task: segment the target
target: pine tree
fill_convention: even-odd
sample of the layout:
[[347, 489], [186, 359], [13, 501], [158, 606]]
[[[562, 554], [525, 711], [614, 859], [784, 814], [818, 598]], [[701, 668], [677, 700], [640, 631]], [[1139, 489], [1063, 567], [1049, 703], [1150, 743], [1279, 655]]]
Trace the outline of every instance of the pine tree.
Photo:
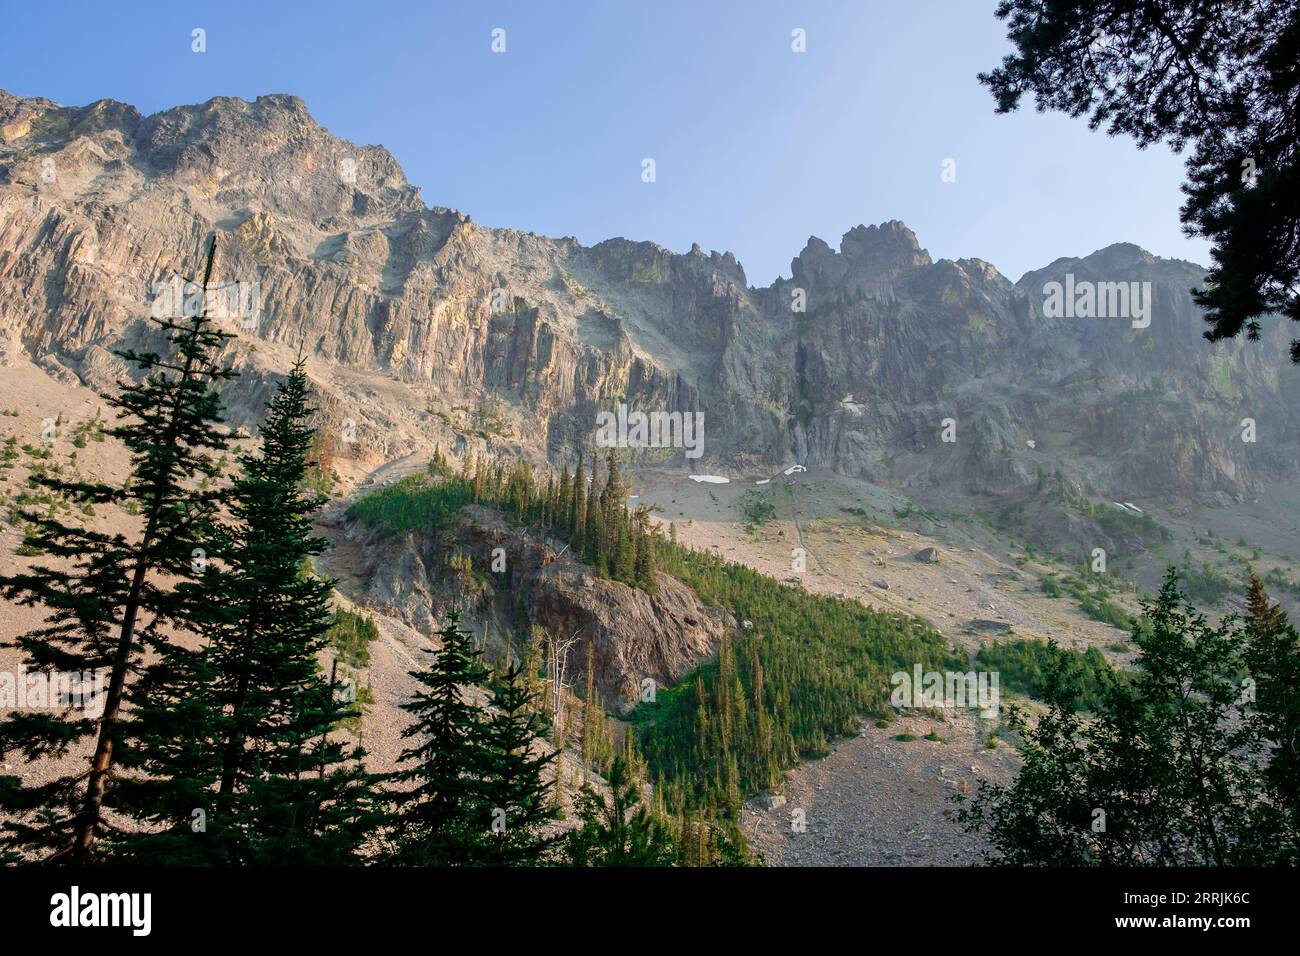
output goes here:
[[584, 553], [586, 544], [587, 509], [587, 492], [582, 453], [579, 453], [577, 468], [573, 479], [572, 506], [570, 521], [571, 530], [570, 543], [576, 556], [580, 556]]
[[[311, 518], [323, 499], [302, 491], [314, 437], [303, 361], [298, 361], [278, 391], [262, 424], [260, 453], [240, 456], [241, 472], [229, 492], [230, 523], [217, 528], [215, 558], [192, 596], [209, 644], [201, 654], [174, 654], [149, 673], [148, 692], [128, 726], [131, 745], [123, 762], [148, 774], [123, 785], [123, 801], [151, 832], [113, 841], [113, 853], [141, 861], [164, 849], [157, 862], [176, 852], [177, 836], [195, 845], [185, 857], [230, 863], [337, 863], [349, 861], [364, 839], [367, 805], [360, 749], [347, 748], [330, 735], [340, 721], [356, 714], [332, 680], [320, 674], [316, 656], [327, 647], [333, 583], [309, 573], [310, 559], [324, 550], [327, 542], [312, 533]], [[189, 818], [196, 808], [203, 811], [208, 828], [195, 832]]]
[[608, 778], [611, 799], [607, 800], [588, 785], [583, 787], [577, 801], [581, 825], [568, 834], [565, 848], [570, 864], [580, 866], [671, 866], [675, 859], [676, 849], [666, 824], [652, 815], [649, 808], [641, 802], [641, 793], [625, 755], [619, 754], [614, 759]]
[[779, 774], [773, 747], [771, 719], [768, 713], [765, 701], [763, 667], [757, 646], [753, 650], [751, 667], [752, 677], [751, 682], [753, 697], [753, 744], [752, 751], [755, 757], [754, 778], [762, 789], [769, 789], [777, 785]]
[[[522, 657], [523, 669], [523, 677], [527, 691], [534, 700], [534, 707], [544, 718], [548, 710], [548, 696], [545, 692], [543, 673], [545, 658], [546, 634], [540, 626], [532, 625], [529, 631], [529, 638]], [[507, 667], [511, 660], [507, 657]]]
[[598, 465], [594, 453], [590, 460], [591, 475], [588, 485], [586, 517], [586, 526], [584, 534], [585, 547], [584, 560], [588, 563], [595, 565], [599, 568], [604, 565], [608, 554], [605, 522], [598, 489], [600, 488]]
[[472, 500], [477, 503], [483, 501], [490, 477], [486, 465], [486, 456], [474, 456], [474, 475], [472, 489]]
[[[1300, 71], [1296, 71], [1300, 10], [1289, 0], [1202, 4], [1174, 0], [1046, 2], [1042, 0], [1004, 0], [995, 7], [1013, 47], [997, 67], [979, 76], [996, 100], [998, 113], [1015, 111], [1024, 98], [1032, 98], [1038, 111], [1057, 110], [1073, 117], [1087, 116], [1089, 128], [1132, 137], [1140, 149], [1162, 141], [1187, 154], [1186, 202], [1179, 211], [1184, 233], [1209, 239], [1211, 267], [1192, 294], [1211, 326], [1204, 334], [1211, 342], [1240, 335], [1257, 340], [1266, 321], [1281, 315], [1300, 322], [1300, 260], [1294, 239], [1300, 231], [1300, 206], [1293, 200], [1300, 171], [1296, 143], [1300, 141]], [[1300, 363], [1300, 341], [1291, 342], [1291, 359]]]
[[427, 467], [428, 474], [435, 476], [447, 476], [450, 472], [450, 467], [445, 455], [441, 452], [440, 445], [436, 445]]
[[654, 549], [654, 536], [649, 526], [649, 511], [642, 507], [637, 509], [635, 528], [635, 564], [634, 575], [636, 583], [652, 595], [656, 591]]
[[461, 688], [483, 683], [487, 677], [469, 632], [462, 629], [458, 612], [452, 610], [440, 634], [441, 646], [435, 651], [427, 668], [411, 674], [424, 688], [402, 707], [417, 718], [403, 733], [403, 737], [417, 742], [403, 751], [397, 761], [404, 767], [387, 776], [398, 787], [390, 793], [396, 810], [389, 862], [411, 865], [441, 865], [473, 863], [482, 857], [486, 843], [486, 820], [490, 819], [490, 808], [485, 805], [481, 793], [486, 759], [482, 742], [484, 724], [479, 708], [465, 698]]
[[[69, 569], [39, 567], [0, 580], [0, 593], [26, 605], [43, 605], [49, 612], [46, 625], [14, 641], [32, 670], [84, 673], [107, 669], [107, 686], [98, 718], [67, 719], [59, 714], [18, 714], [0, 726], [0, 751], [17, 750], [29, 759], [60, 753], [93, 735], [96, 743], [87, 769], [31, 788], [0, 787], [0, 804], [17, 815], [5, 825], [4, 843], [28, 853], [53, 853], [52, 859], [79, 864], [90, 861], [112, 797], [111, 786], [125, 703], [132, 697], [132, 679], [148, 653], [164, 659], [174, 650], [165, 632], [186, 629], [194, 606], [184, 595], [162, 584], [162, 578], [191, 580], [204, 565], [203, 538], [219, 497], [209, 485], [221, 468], [215, 456], [228, 442], [218, 428], [221, 405], [214, 388], [235, 374], [216, 359], [230, 335], [215, 328], [202, 305], [191, 315], [151, 319], [170, 342], [170, 355], [127, 349], [116, 354], [143, 371], [143, 380], [122, 385], [119, 395], [104, 397], [122, 423], [104, 431], [131, 450], [131, 479], [121, 487], [104, 482], [67, 482], [44, 476], [36, 481], [56, 492], [91, 505], [116, 504], [143, 517], [141, 528], [131, 537], [72, 527], [47, 514], [26, 513], [30, 543], [52, 557], [68, 559]], [[216, 241], [211, 239], [201, 282], [203, 304], [211, 278]]]
[[611, 573], [614, 578], [630, 583], [635, 561], [634, 553], [624, 554], [625, 543], [630, 550], [631, 545], [627, 541], [627, 487], [621, 475], [621, 469], [617, 449], [610, 448], [606, 457], [606, 479], [600, 498], [601, 511], [606, 529], [605, 548]]
[[595, 566], [603, 576], [607, 568], [608, 553], [607, 527], [600, 498], [594, 491], [598, 484], [598, 478], [596, 462], [593, 455], [592, 462], [592, 475], [591, 490], [588, 495], [586, 514], [586, 526], [584, 534], [585, 547], [584, 558], [586, 562]]
[[583, 729], [581, 745], [581, 753], [585, 771], [594, 768], [600, 772], [608, 766], [612, 748], [605, 713], [595, 682], [594, 642], [588, 641], [585, 670], [586, 685], [583, 706]]
[[612, 575], [615, 579], [628, 584], [636, 584], [636, 548], [634, 540], [630, 534], [626, 520], [619, 520], [617, 534], [617, 548], [615, 552], [614, 565]]
[[556, 512], [557, 501], [556, 482], [554, 476], [548, 476], [546, 490], [541, 506], [538, 524], [543, 531], [553, 525]]
[[609, 577], [611, 570], [611, 557], [607, 542], [608, 538], [607, 528], [603, 514], [598, 507], [589, 507], [589, 515], [593, 518], [588, 528], [588, 560], [594, 567], [596, 573], [602, 577]]
[[617, 449], [609, 448], [606, 458], [606, 480], [601, 496], [601, 505], [608, 525], [612, 527], [615, 523], [618, 513], [624, 510], [627, 490], [621, 474], [621, 468]]
[[563, 464], [557, 490], [557, 498], [553, 521], [555, 533], [558, 537], [568, 538], [572, 528], [572, 481], [566, 460]]
[[177, 646], [142, 674], [131, 694], [136, 704], [118, 729], [112, 807], [122, 815], [160, 824], [154, 831], [108, 829], [96, 843], [95, 857], [115, 863], [128, 862], [192, 865], [219, 863], [237, 856], [235, 829], [224, 827], [224, 819], [213, 815], [213, 798], [220, 771], [221, 739], [209, 693], [217, 678], [209, 646], [194, 651]]
[[490, 811], [490, 819], [481, 821], [488, 832], [483, 862], [492, 865], [537, 865], [546, 861], [556, 840], [543, 834], [544, 827], [558, 815], [549, 794], [550, 788], [543, 780], [541, 772], [559, 756], [556, 752], [540, 752], [539, 733], [542, 723], [536, 711], [533, 695], [528, 690], [520, 667], [512, 667], [500, 678], [493, 692], [495, 711], [487, 720], [483, 730], [484, 763], [481, 782], [483, 807]]
[[1280, 607], [1269, 600], [1262, 581], [1252, 573], [1249, 580], [1247, 628], [1249, 636], [1246, 657], [1249, 674], [1254, 682], [1255, 698], [1250, 718], [1267, 747], [1266, 780], [1276, 818], [1266, 823], [1266, 827], [1277, 831], [1275, 840], [1265, 833], [1257, 838], [1261, 844], [1274, 843], [1279, 849], [1278, 864], [1291, 865], [1300, 864], [1300, 635]]

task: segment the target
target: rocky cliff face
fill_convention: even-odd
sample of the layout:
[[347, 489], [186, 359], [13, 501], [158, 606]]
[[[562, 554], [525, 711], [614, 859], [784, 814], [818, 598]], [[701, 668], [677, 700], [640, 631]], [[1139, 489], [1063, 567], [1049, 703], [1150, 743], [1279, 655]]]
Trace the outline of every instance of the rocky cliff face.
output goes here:
[[[851, 229], [835, 249], [813, 237], [792, 263], [792, 278], [754, 289], [732, 254], [673, 253], [657, 245], [616, 239], [593, 246], [477, 225], [462, 213], [426, 206], [386, 149], [350, 145], [318, 125], [297, 97], [221, 98], [148, 116], [111, 100], [73, 108], [0, 93], [0, 336], [8, 355], [26, 353], [54, 375], [74, 375], [102, 389], [123, 371], [109, 349], [140, 334], [160, 284], [193, 270], [205, 235], [218, 234], [218, 279], [255, 285], [260, 310], [243, 325], [229, 357], [245, 374], [226, 396], [233, 419], [255, 421], [270, 383], [300, 347], [309, 354], [327, 420], [359, 426], [355, 454], [379, 462], [425, 444], [500, 446], [555, 461], [592, 439], [597, 411], [621, 400], [639, 408], [706, 412], [704, 462], [712, 472], [743, 474], [796, 460], [931, 495], [1017, 496], [1056, 480], [1095, 495], [1125, 499], [1248, 493], [1300, 469], [1300, 377], [1284, 363], [1283, 329], [1268, 329], [1265, 342], [1208, 344], [1188, 290], [1200, 280], [1201, 269], [1118, 244], [1081, 259], [1062, 259], [1013, 283], [981, 260], [933, 261], [901, 222]], [[1126, 317], [1048, 316], [1044, 287], [1069, 282], [1151, 282], [1150, 326], [1136, 329]], [[1242, 442], [1240, 422], [1253, 418], [1258, 441]]]
[[[475, 635], [487, 625], [493, 635], [513, 634], [525, 641], [533, 625], [560, 639], [573, 639], [566, 666], [566, 678], [579, 688], [586, 674], [589, 648], [595, 684], [605, 704], [618, 713], [628, 713], [642, 699], [645, 689], [671, 687], [697, 665], [714, 657], [725, 634], [737, 631], [737, 622], [724, 609], [703, 604], [691, 588], [667, 574], [659, 574], [654, 595], [618, 582], [600, 578], [568, 555], [555, 556], [562, 546], [552, 541], [550, 546], [486, 509], [469, 507], [452, 527], [386, 538], [344, 517], [341, 508], [329, 512], [323, 520], [329, 534], [357, 559], [356, 573], [365, 586], [357, 596], [366, 605], [393, 615], [421, 633], [432, 634], [443, 626], [447, 611], [456, 608]], [[489, 555], [499, 548], [507, 571], [497, 574], [477, 572], [448, 558], [455, 555]], [[519, 656], [526, 649], [516, 646], [512, 651]]]

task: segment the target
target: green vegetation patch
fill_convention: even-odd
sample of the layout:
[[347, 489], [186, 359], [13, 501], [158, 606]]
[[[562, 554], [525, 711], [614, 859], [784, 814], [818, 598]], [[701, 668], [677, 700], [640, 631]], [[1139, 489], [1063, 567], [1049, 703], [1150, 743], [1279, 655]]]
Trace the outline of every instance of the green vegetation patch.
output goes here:
[[1066, 661], [1073, 676], [1073, 698], [1076, 710], [1092, 711], [1096, 709], [1109, 683], [1121, 678], [1095, 647], [1083, 652], [1059, 648], [1037, 640], [1020, 639], [1006, 642], [994, 642], [981, 646], [974, 660], [978, 669], [999, 672], [999, 688], [1041, 699], [1045, 690], [1044, 677], [1053, 656]]
[[338, 652], [339, 660], [351, 667], [358, 669], [368, 667], [370, 662], [369, 644], [378, 637], [378, 630], [372, 618], [343, 609], [338, 609], [328, 631], [329, 644]]
[[745, 492], [737, 502], [737, 507], [745, 522], [747, 530], [752, 530], [763, 525], [776, 517], [776, 509], [767, 496], [752, 489]]
[[404, 478], [353, 503], [347, 510], [347, 518], [359, 520], [378, 529], [382, 535], [394, 536], [421, 529], [431, 529], [445, 526], [452, 516], [473, 501], [472, 488], [460, 481], [431, 482], [421, 476], [413, 475]]

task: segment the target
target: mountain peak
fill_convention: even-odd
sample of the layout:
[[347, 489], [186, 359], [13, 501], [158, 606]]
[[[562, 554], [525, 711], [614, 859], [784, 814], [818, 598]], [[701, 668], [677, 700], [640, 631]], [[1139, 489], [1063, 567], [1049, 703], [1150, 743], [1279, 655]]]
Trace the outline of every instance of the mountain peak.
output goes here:
[[902, 221], [893, 220], [877, 225], [858, 225], [846, 232], [841, 239], [839, 252], [835, 252], [826, 242], [815, 236], [810, 237], [803, 250], [792, 262], [792, 271], [796, 282], [836, 285], [843, 281], [855, 283], [889, 281], [932, 263], [931, 257], [920, 245], [914, 233]]
[[309, 111], [305, 103], [299, 96], [286, 93], [272, 93], [258, 96], [254, 101], [254, 105], [265, 105], [277, 107], [294, 112], [310, 115]]
[[1043, 267], [1026, 272], [1016, 285], [1035, 288], [1045, 281], [1054, 280], [1068, 273], [1103, 281], [1125, 279], [1137, 274], [1177, 277], [1177, 281], [1196, 284], [1206, 267], [1195, 262], [1158, 256], [1132, 242], [1116, 242], [1082, 256], [1062, 256]]
[[858, 224], [843, 235], [840, 245], [840, 254], [856, 263], [862, 263], [875, 271], [894, 271], [900, 269], [905, 271], [932, 263], [927, 251], [921, 247], [914, 232], [899, 220], [892, 220], [878, 225], [866, 226]]

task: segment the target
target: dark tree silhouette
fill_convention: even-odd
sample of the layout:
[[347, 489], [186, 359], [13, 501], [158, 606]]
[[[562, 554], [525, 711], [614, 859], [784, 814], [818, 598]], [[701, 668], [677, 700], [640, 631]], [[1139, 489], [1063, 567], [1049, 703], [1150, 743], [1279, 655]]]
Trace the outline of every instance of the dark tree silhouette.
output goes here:
[[[994, 94], [1000, 114], [1016, 110], [1024, 93], [1033, 93], [1038, 110], [1058, 110], [1075, 117], [1086, 115], [1091, 128], [1134, 137], [1140, 148], [1163, 141], [1179, 152], [1188, 149], [1184, 232], [1211, 240], [1213, 265], [1194, 297], [1206, 310], [1207, 336], [1212, 342], [1245, 333], [1248, 339], [1258, 339], [1263, 316], [1276, 313], [1300, 322], [1300, 128], [1300, 4], [1293, 0], [1254, 0], [1248, 3], [1208, 0], [1002, 0], [997, 9], [1015, 49], [998, 68], [979, 76]], [[1300, 339], [1291, 343], [1291, 360], [1300, 363]]]
[[217, 454], [227, 446], [216, 388], [236, 373], [221, 364], [219, 356], [228, 338], [206, 315], [206, 300], [215, 254], [216, 237], [212, 238], [203, 272], [201, 305], [185, 318], [153, 318], [169, 341], [169, 355], [131, 349], [117, 353], [144, 373], [143, 381], [123, 384], [119, 395], [104, 395], [122, 423], [105, 431], [131, 451], [131, 481], [120, 486], [100, 481], [65, 481], [44, 476], [38, 483], [71, 499], [94, 504], [134, 504], [143, 519], [137, 532], [109, 534], [66, 524], [53, 515], [25, 514], [32, 527], [27, 543], [66, 563], [64, 567], [39, 566], [0, 580], [0, 594], [21, 604], [42, 606], [49, 612], [44, 626], [14, 641], [32, 670], [107, 673], [102, 713], [96, 718], [53, 714], [16, 714], [0, 725], [0, 750], [17, 749], [29, 760], [67, 753], [69, 748], [93, 736], [96, 744], [85, 773], [70, 773], [47, 783], [22, 788], [14, 777], [0, 778], [0, 805], [20, 816], [6, 823], [3, 843], [31, 854], [48, 854], [59, 862], [86, 863], [106, 823], [104, 815], [126, 703], [147, 652], [165, 656], [174, 648], [166, 634], [168, 627], [192, 628], [195, 609], [183, 592], [165, 586], [161, 579], [194, 580], [205, 560], [203, 549], [220, 494], [208, 486], [221, 471]]
[[[368, 788], [359, 748], [347, 747], [334, 732], [339, 723], [358, 714], [343, 686], [322, 672], [317, 659], [330, 641], [332, 583], [308, 571], [310, 559], [324, 551], [327, 543], [312, 532], [311, 521], [323, 498], [303, 488], [314, 438], [304, 362], [300, 360], [281, 384], [260, 427], [261, 449], [240, 455], [240, 470], [227, 494], [229, 517], [219, 522], [211, 535], [212, 558], [200, 580], [179, 585], [196, 606], [193, 620], [205, 637], [203, 649], [191, 653], [177, 646], [148, 669], [123, 734], [122, 766], [143, 772], [118, 782], [118, 807], [146, 825], [134, 832], [106, 838], [109, 859], [133, 862], [299, 865], [353, 863], [370, 822]], [[193, 812], [203, 811], [204, 827], [193, 827]]]
[[1070, 866], [1294, 865], [1300, 853], [1300, 830], [1295, 806], [1296, 766], [1292, 759], [1296, 720], [1292, 698], [1300, 665], [1296, 634], [1258, 586], [1252, 585], [1252, 616], [1245, 625], [1230, 616], [1215, 627], [1185, 602], [1172, 567], [1156, 600], [1143, 603], [1144, 618], [1132, 631], [1139, 654], [1133, 679], [1109, 681], [1095, 715], [1088, 719], [1074, 710], [1080, 673], [1063, 653], [1052, 653], [1044, 677], [1045, 712], [1035, 721], [1013, 704], [1009, 723], [1021, 736], [1022, 769], [1010, 787], [982, 782], [974, 798], [957, 797], [959, 822], [989, 839], [986, 861], [999, 865]]

